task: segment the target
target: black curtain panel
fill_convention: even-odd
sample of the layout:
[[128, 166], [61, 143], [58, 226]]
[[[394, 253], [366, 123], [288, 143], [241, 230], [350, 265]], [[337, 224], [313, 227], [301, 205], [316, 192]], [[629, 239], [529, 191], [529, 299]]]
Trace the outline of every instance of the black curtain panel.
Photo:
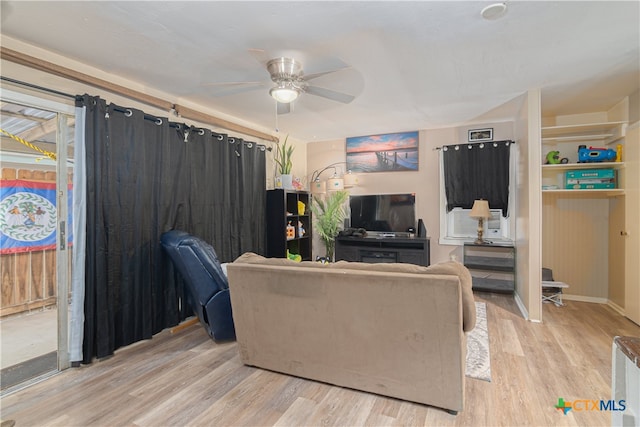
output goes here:
[[475, 199], [481, 199], [488, 200], [491, 209], [501, 209], [504, 217], [508, 216], [509, 190], [509, 181], [510, 147], [513, 141], [498, 141], [484, 143], [451, 145], [443, 147], [443, 164], [447, 212], [456, 207], [471, 209]]
[[139, 110], [108, 104], [100, 98], [85, 95], [77, 98], [77, 105], [86, 107], [86, 133], [87, 205], [83, 363], [112, 354], [117, 348], [145, 339], [191, 315], [180, 279], [160, 247], [160, 234], [172, 229], [184, 230], [212, 244], [222, 262], [230, 262], [245, 251], [265, 253], [266, 181], [266, 159], [264, 146], [159, 118], [149, 116]]

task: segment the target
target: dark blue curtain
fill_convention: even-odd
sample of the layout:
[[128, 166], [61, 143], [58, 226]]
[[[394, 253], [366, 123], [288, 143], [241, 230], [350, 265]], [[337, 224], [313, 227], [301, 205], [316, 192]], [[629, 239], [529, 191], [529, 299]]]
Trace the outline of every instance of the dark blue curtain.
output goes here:
[[171, 123], [165, 118], [152, 117], [139, 110], [108, 104], [100, 98], [85, 95], [77, 97], [76, 105], [86, 107], [87, 232], [83, 356], [83, 364], [112, 354], [117, 348], [149, 337], [165, 328], [173, 326], [191, 314], [181, 282], [160, 246], [160, 234], [172, 229], [180, 229], [202, 238], [214, 247], [221, 262], [230, 262], [245, 251], [265, 253], [266, 174], [265, 146], [179, 123]]
[[513, 141], [498, 141], [482, 143], [450, 145], [443, 147], [443, 163], [447, 212], [456, 207], [471, 209], [475, 199], [481, 199], [488, 200], [491, 209], [501, 209], [503, 216], [508, 217], [510, 148]]

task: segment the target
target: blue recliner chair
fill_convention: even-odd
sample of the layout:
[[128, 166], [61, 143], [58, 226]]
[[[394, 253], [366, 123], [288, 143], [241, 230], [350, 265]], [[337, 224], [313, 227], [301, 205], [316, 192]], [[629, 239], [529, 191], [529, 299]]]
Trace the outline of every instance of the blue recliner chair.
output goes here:
[[216, 341], [235, 340], [235, 333], [230, 300], [228, 282], [213, 247], [204, 241], [183, 231], [171, 230], [161, 235], [161, 243], [164, 249], [170, 257], [174, 265], [182, 277], [190, 295], [189, 301], [194, 311], [210, 336]]

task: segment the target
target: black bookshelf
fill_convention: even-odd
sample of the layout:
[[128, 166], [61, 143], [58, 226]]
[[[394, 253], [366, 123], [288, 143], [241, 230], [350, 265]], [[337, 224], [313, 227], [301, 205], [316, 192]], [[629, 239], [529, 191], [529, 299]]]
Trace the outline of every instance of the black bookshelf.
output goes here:
[[[310, 208], [311, 202], [311, 194], [306, 192], [275, 189], [267, 191], [267, 257], [286, 258], [288, 249], [290, 254], [300, 254], [303, 260], [312, 260], [312, 216]], [[299, 211], [298, 202], [304, 203], [304, 212]], [[287, 227], [294, 227], [287, 234]]]

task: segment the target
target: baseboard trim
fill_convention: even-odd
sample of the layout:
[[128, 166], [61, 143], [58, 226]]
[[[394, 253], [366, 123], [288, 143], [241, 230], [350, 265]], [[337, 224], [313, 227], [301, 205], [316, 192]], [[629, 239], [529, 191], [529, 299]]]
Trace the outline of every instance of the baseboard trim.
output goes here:
[[619, 314], [626, 317], [626, 314], [624, 309], [617, 304], [611, 301], [611, 300], [607, 300], [607, 305]]
[[577, 301], [582, 302], [597, 303], [602, 304], [606, 304], [610, 301], [606, 298], [597, 297], [593, 297], [578, 295], [564, 294], [564, 292], [562, 296], [563, 299]]
[[519, 295], [517, 292], [514, 292], [514, 299], [516, 303], [518, 308], [523, 316], [526, 320], [530, 320], [528, 312]]

